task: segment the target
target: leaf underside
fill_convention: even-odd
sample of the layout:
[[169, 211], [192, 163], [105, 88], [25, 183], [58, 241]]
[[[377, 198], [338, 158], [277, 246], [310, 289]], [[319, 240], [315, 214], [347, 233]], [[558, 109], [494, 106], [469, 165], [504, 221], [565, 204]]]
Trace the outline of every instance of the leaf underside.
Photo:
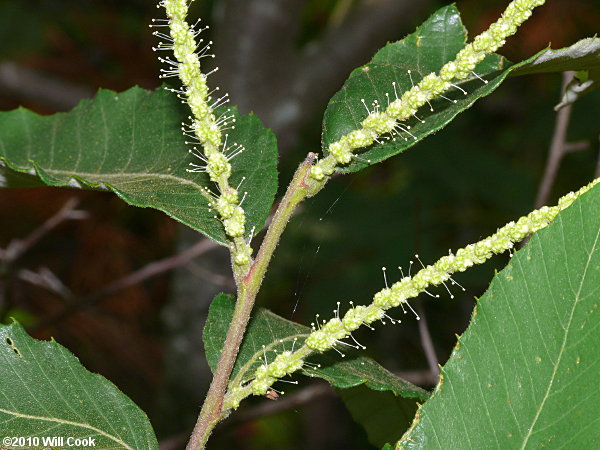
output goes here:
[[399, 443], [402, 448], [446, 449], [451, 448], [596, 448], [598, 443], [600, 391], [598, 387], [600, 366], [600, 189], [595, 187], [558, 216], [554, 224], [534, 235], [526, 247], [516, 253], [506, 268], [495, 276], [489, 289], [479, 301], [468, 329], [460, 339], [442, 373], [443, 377], [431, 398], [421, 408], [411, 430]]
[[78, 438], [95, 438], [95, 447], [106, 449], [158, 449], [158, 443], [147, 417], [133, 402], [102, 376], [88, 372], [68, 350], [55, 342], [39, 341], [30, 337], [17, 322], [10, 325], [0, 325], [0, 380], [0, 430], [3, 437], [14, 436], [39, 437], [58, 436]]
[[[202, 163], [190, 154], [181, 131], [181, 124], [188, 113], [173, 94], [164, 90], [148, 91], [135, 87], [123, 93], [100, 90], [93, 100], [84, 100], [70, 112], [46, 116], [41, 116], [22, 108], [0, 114], [0, 166], [0, 187], [32, 186], [35, 176], [40, 178], [36, 185], [63, 186], [111, 190], [128, 203], [136, 206], [156, 208], [221, 243], [227, 242], [222, 226], [208, 206], [209, 201], [201, 190], [213, 185], [205, 173], [188, 173], [189, 162]], [[245, 177], [240, 190], [249, 192], [243, 206], [247, 214], [247, 231], [255, 226], [260, 230], [269, 213], [277, 188], [277, 152], [275, 136], [253, 115], [241, 116], [234, 107], [230, 111], [236, 118], [235, 129], [229, 131], [228, 143], [243, 144], [247, 149], [232, 160], [233, 172], [230, 183], [235, 187]], [[29, 174], [17, 176], [13, 171]]]
[[[392, 391], [395, 395], [423, 399], [428, 398], [428, 392], [396, 376], [371, 359], [363, 356], [356, 352], [343, 351], [347, 355], [342, 358], [331, 352], [309, 358], [310, 366], [305, 365], [302, 371], [306, 376], [322, 378], [335, 387], [342, 389], [355, 387], [363, 384], [371, 389], [379, 391]], [[258, 308], [253, 315], [244, 338], [231, 378], [238, 377], [239, 382], [247, 381], [252, 378], [256, 369], [263, 364], [265, 352], [268, 362], [272, 361], [276, 355], [275, 351], [291, 350], [293, 345], [298, 348], [311, 331], [308, 327], [289, 321], [263, 308]], [[213, 372], [218, 362], [227, 330], [233, 314], [234, 302], [233, 297], [220, 293], [212, 302], [203, 336], [207, 360]], [[262, 346], [267, 346], [264, 353]], [[312, 366], [320, 363], [320, 367]]]
[[600, 69], [600, 38], [594, 37], [580, 40], [576, 43], [566, 48], [554, 50], [550, 48], [540, 52], [532, 58], [530, 58], [528, 63], [522, 64], [511, 73], [511, 76], [518, 76], [539, 73], [558, 72], [567, 71], [596, 70]]

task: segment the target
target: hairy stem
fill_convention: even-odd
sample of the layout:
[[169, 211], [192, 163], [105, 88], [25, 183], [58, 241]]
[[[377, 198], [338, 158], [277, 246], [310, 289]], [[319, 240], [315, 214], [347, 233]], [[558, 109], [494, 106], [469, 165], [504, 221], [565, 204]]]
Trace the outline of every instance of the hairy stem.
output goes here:
[[188, 450], [196, 450], [204, 447], [213, 429], [219, 421], [225, 418], [229, 411], [223, 411], [223, 402], [227, 387], [255, 300], [270, 261], [282, 234], [289, 220], [296, 208], [311, 192], [306, 182], [311, 168], [315, 159], [315, 155], [311, 153], [297, 170], [271, 222], [256, 258], [247, 274], [239, 279], [237, 299], [231, 323], [229, 327], [220, 359], [196, 424], [187, 447]]

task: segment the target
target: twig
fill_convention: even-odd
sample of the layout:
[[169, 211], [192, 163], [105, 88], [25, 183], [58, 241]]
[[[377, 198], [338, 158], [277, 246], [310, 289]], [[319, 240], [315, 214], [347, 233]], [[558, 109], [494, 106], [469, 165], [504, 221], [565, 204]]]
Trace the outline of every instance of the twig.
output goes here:
[[439, 368], [439, 360], [435, 351], [428, 327], [425, 311], [420, 301], [416, 301], [415, 306], [420, 318], [418, 322], [418, 326], [421, 343], [428, 363], [431, 374], [436, 379], [438, 378], [440, 373]]
[[8, 293], [13, 271], [12, 269], [13, 263], [23, 255], [43, 237], [64, 221], [69, 220], [77, 220], [87, 217], [87, 212], [74, 210], [79, 203], [79, 199], [73, 197], [64, 204], [61, 209], [48, 219], [40, 226], [23, 239], [12, 239], [4, 250], [0, 248], [0, 321], [2, 321], [9, 310], [11, 306]]
[[[570, 104], [558, 110], [556, 118], [552, 140], [544, 173], [538, 192], [535, 203], [536, 209], [546, 204], [556, 177], [559, 167], [566, 152], [566, 136], [572, 110], [572, 105]], [[563, 80], [561, 92], [561, 99], [567, 86], [574, 76], [575, 72], [569, 71], [563, 73]]]
[[4, 259], [8, 262], [13, 262], [19, 258], [25, 253], [43, 237], [64, 221], [69, 220], [78, 220], [86, 218], [88, 216], [87, 212], [74, 210], [79, 203], [79, 199], [73, 197], [66, 202], [60, 210], [48, 219], [39, 227], [22, 240], [18, 239], [13, 239], [6, 248], [0, 252], [0, 259]]
[[[427, 10], [432, 0], [411, 1], [407, 0], [378, 0], [380, 1], [361, 2], [357, 8], [349, 13], [338, 27], [328, 29], [322, 39], [312, 45], [308, 46], [297, 62], [289, 84], [291, 88], [270, 113], [272, 126], [280, 132], [298, 133], [299, 128], [318, 111], [322, 110], [333, 93], [338, 90], [353, 69], [367, 62], [380, 47], [391, 40], [402, 37], [406, 27], [413, 19]], [[281, 111], [300, 111], [303, 117], [281, 114]]]
[[36, 272], [26, 269], [22, 269], [16, 274], [20, 279], [50, 291], [67, 300], [71, 301], [73, 297], [72, 293], [67, 286], [65, 286], [59, 278], [47, 267], [43, 267]]
[[82, 98], [91, 98], [95, 92], [92, 89], [60, 80], [59, 79], [33, 70], [14, 62], [7, 61], [0, 64], [0, 90], [28, 99], [43, 103], [58, 110], [65, 111], [70, 109], [79, 103]]
[[[431, 370], [416, 370], [412, 371], [394, 372], [397, 376], [411, 383], [424, 388], [434, 386], [438, 383], [439, 379], [439, 373], [437, 376], [433, 374]], [[439, 372], [439, 366], [438, 369]]]
[[[265, 401], [255, 407], [243, 408], [234, 416], [223, 425], [228, 426], [234, 426], [259, 419], [266, 416], [296, 408], [311, 402], [319, 398], [333, 394], [333, 390], [328, 384], [322, 383], [315, 383], [294, 393], [278, 399], [274, 401]], [[159, 446], [159, 450], [177, 450], [184, 447], [190, 432], [184, 432], [160, 441]]]
[[[187, 447], [188, 450], [195, 450], [204, 447], [213, 429], [219, 421], [223, 419], [223, 401], [229, 379], [248, 323], [255, 299], [275, 249], [284, 230], [289, 220], [299, 203], [310, 194], [306, 184], [307, 178], [316, 156], [310, 152], [306, 159], [298, 168], [274, 216], [261, 245], [256, 258], [247, 275], [241, 278], [238, 288], [236, 304], [223, 347], [222, 353], [200, 413]], [[230, 411], [224, 411], [226, 416]]]
[[[351, 70], [369, 60], [380, 46], [405, 34], [407, 25], [412, 23], [414, 17], [426, 11], [432, 0], [385, 0], [362, 2], [347, 15], [339, 26], [326, 29], [322, 38], [298, 49], [298, 39], [302, 23], [301, 19], [306, 0], [253, 1], [225, 0], [217, 15], [216, 64], [221, 68], [215, 75], [221, 88], [227, 91], [243, 111], [253, 110], [277, 134], [280, 153], [285, 153], [298, 144], [302, 133], [317, 112], [321, 114], [329, 98], [339, 89]], [[241, 42], [245, 50], [240, 51]]]
[[582, 140], [584, 141], [569, 142], [565, 143], [565, 154], [571, 153], [579, 151], [588, 149], [590, 147], [590, 143], [588, 141]]
[[227, 289], [231, 290], [235, 290], [235, 285], [234, 280], [230, 277], [214, 272], [205, 268], [193, 261], [190, 261], [186, 267], [188, 271], [197, 277], [204, 280], [208, 280], [212, 283], [220, 286]]
[[158, 275], [184, 265], [193, 259], [217, 247], [219, 245], [208, 239], [202, 239], [194, 245], [181, 253], [161, 260], [150, 263], [142, 268], [118, 280], [111, 283], [103, 289], [85, 296], [81, 298], [77, 301], [73, 301], [66, 305], [62, 310], [32, 327], [30, 332], [34, 333], [53, 324], [78, 311], [91, 306], [110, 295]]
[[290, 394], [273, 401], [266, 401], [254, 407], [242, 411], [234, 416], [232, 420], [228, 422], [228, 426], [254, 420], [277, 413], [302, 406], [319, 398], [333, 394], [333, 390], [327, 383], [315, 383], [292, 394]]

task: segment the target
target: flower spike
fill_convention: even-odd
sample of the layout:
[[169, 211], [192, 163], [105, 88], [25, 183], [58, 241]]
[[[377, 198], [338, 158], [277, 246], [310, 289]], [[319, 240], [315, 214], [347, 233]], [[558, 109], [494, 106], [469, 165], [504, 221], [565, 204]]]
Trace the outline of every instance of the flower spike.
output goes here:
[[386, 278], [386, 287], [374, 295], [372, 303], [366, 306], [360, 305], [351, 307], [340, 320], [339, 309], [334, 310], [335, 317], [328, 321], [318, 322], [300, 349], [293, 351], [286, 351], [277, 356], [273, 362], [260, 366], [254, 375], [254, 379], [245, 385], [233, 386], [225, 397], [225, 409], [237, 408], [242, 399], [251, 394], [258, 395], [265, 395], [274, 383], [280, 378], [301, 369], [306, 364], [305, 359], [315, 352], [319, 353], [332, 349], [339, 344], [347, 344], [342, 341], [351, 336], [351, 332], [364, 325], [368, 327], [374, 322], [386, 318], [386, 310], [405, 305], [420, 319], [407, 301], [426, 291], [427, 287], [440, 285], [451, 279], [453, 273], [464, 271], [471, 266], [485, 262], [495, 254], [499, 254], [512, 249], [515, 243], [549, 225], [555, 218], [559, 212], [569, 207], [573, 201], [600, 182], [599, 177], [576, 192], [572, 192], [562, 197], [555, 207], [543, 207], [504, 226], [491, 236], [445, 256], [432, 265], [424, 266], [414, 275], [402, 276], [401, 280], [388, 287]]
[[[413, 87], [399, 96], [393, 83], [396, 99], [388, 104], [387, 108], [381, 112], [377, 106], [371, 111], [362, 99], [369, 115], [361, 122], [361, 128], [348, 133], [337, 141], [330, 144], [328, 148], [329, 155], [313, 167], [310, 176], [320, 183], [333, 174], [338, 165], [348, 164], [352, 159], [354, 151], [371, 145], [383, 135], [396, 134], [401, 131], [411, 134], [397, 124], [413, 117], [422, 122], [416, 115], [417, 111], [427, 103], [431, 109], [430, 101], [439, 96], [445, 98], [442, 94], [452, 88], [458, 89], [466, 96], [466, 91], [451, 81], [465, 79], [472, 74], [476, 66], [489, 54], [493, 53], [505, 43], [505, 39], [515, 33], [517, 29], [531, 14], [532, 9], [543, 4], [546, 0], [513, 0], [499, 19], [458, 53], [455, 59], [447, 63], [440, 69], [439, 74], [429, 73], [415, 86], [410, 70], [408, 73]], [[476, 74], [476, 78], [482, 79]]]
[[154, 50], [159, 51], [168, 50], [173, 52], [175, 60], [165, 57], [158, 57], [159, 61], [167, 65], [162, 71], [161, 77], [179, 77], [184, 87], [178, 90], [168, 89], [176, 93], [180, 99], [187, 102], [192, 113], [189, 124], [183, 124], [182, 131], [191, 141], [186, 143], [202, 146], [202, 153], [196, 146], [190, 151], [202, 164], [192, 163], [189, 172], [205, 172], [216, 185], [220, 195], [211, 204], [218, 213], [226, 234], [230, 238], [233, 262], [245, 270], [249, 268], [252, 250], [244, 238], [246, 217], [236, 190], [228, 184], [232, 169], [230, 161], [245, 150], [240, 144], [227, 144], [227, 136], [223, 132], [232, 128], [235, 121], [233, 115], [226, 113], [217, 116], [215, 110], [229, 101], [227, 94], [212, 100], [207, 84], [207, 78], [212, 72], [206, 74], [202, 73], [200, 59], [215, 56], [209, 53], [211, 42], [198, 48], [203, 41], [195, 39], [208, 27], [198, 28], [199, 21], [191, 27], [186, 21], [190, 0], [161, 0], [158, 6], [165, 8], [167, 19], [155, 19], [151, 27], [168, 28], [168, 34], [159, 30], [153, 33], [162, 40]]

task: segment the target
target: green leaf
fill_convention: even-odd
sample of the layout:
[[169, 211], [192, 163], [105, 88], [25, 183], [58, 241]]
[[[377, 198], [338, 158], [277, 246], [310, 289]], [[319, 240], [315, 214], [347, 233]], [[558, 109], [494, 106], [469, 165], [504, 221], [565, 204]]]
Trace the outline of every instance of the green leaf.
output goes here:
[[[326, 353], [309, 359], [311, 366], [306, 365], [302, 371], [305, 375], [322, 378], [329, 382], [332, 386], [343, 389], [350, 388], [364, 384], [371, 389], [379, 391], [390, 391], [399, 396], [427, 399], [428, 395], [426, 391], [396, 376], [372, 360], [357, 353], [344, 351], [346, 355], [343, 359], [332, 354]], [[240, 383], [252, 379], [255, 371], [264, 362], [265, 354], [268, 362], [272, 361], [275, 356], [275, 351], [291, 350], [293, 345], [298, 348], [311, 331], [308, 327], [289, 321], [263, 308], [258, 308], [254, 313], [245, 335], [232, 375]], [[207, 321], [204, 331], [204, 340], [206, 356], [210, 367], [214, 371], [219, 359], [228, 327], [233, 316], [234, 300], [230, 295], [219, 294], [211, 304]], [[319, 364], [321, 366], [312, 368], [312, 364]]]
[[0, 325], [0, 429], [2, 437], [14, 436], [39, 437], [57, 436], [95, 439], [95, 447], [109, 449], [158, 449], [158, 443], [145, 413], [111, 383], [102, 376], [88, 372], [68, 350], [55, 342], [38, 341], [30, 337], [17, 322], [10, 325]]
[[[101, 89], [94, 99], [83, 101], [69, 113], [41, 116], [24, 109], [0, 113], [0, 159], [9, 169], [38, 176], [47, 185], [111, 190], [128, 203], [136, 206], [156, 208], [221, 243], [227, 243], [222, 225], [208, 208], [209, 201], [202, 189], [213, 185], [205, 173], [187, 173], [188, 163], [197, 159], [188, 153], [184, 137], [181, 132], [181, 123], [188, 113], [173, 94], [164, 90], [148, 91], [135, 87], [121, 94]], [[230, 183], [235, 187], [245, 177], [241, 190], [249, 192], [243, 204], [247, 214], [247, 230], [255, 226], [260, 229], [269, 213], [277, 188], [277, 153], [275, 136], [253, 115], [242, 116], [232, 107], [231, 112], [236, 118], [235, 129], [229, 131], [228, 141], [244, 145], [247, 149], [232, 160], [233, 172]]]
[[533, 59], [513, 71], [510, 76], [516, 76], [539, 73], [567, 71], [578, 71], [577, 75], [569, 84], [561, 101], [555, 108], [556, 110], [573, 103], [584, 95], [589, 93], [598, 88], [600, 77], [600, 38], [595, 37], [581, 40], [571, 46], [557, 50], [548, 49], [540, 53]]
[[569, 71], [577, 71], [595, 69], [600, 69], [600, 38], [595, 37], [583, 39], [572, 45], [558, 50], [547, 49], [539, 53], [534, 57], [514, 70], [511, 76], [518, 76], [530, 74]]
[[421, 408], [412, 428], [398, 444], [404, 448], [486, 448], [596, 448], [598, 442], [600, 391], [598, 384], [600, 369], [600, 324], [598, 307], [600, 298], [600, 188], [595, 187], [558, 216], [553, 224], [533, 236], [529, 244], [512, 258], [507, 267], [495, 276], [489, 289], [479, 301], [468, 328], [458, 343], [442, 372], [443, 377], [431, 398]]
[[[456, 55], [464, 46], [467, 40], [467, 33], [454, 6], [447, 6], [437, 11], [412, 34], [400, 41], [386, 45], [373, 58], [369, 63], [354, 70], [340, 91], [335, 94], [330, 101], [324, 116], [322, 146], [324, 153], [328, 154], [328, 146], [353, 130], [361, 128], [360, 122], [365, 119], [368, 113], [361, 100], [373, 111], [373, 102], [377, 102], [383, 108], [396, 97], [392, 83], [396, 83], [396, 89], [399, 96], [430, 73], [439, 71], [444, 64], [454, 59]], [[411, 129], [392, 140], [380, 139], [381, 143], [375, 143], [364, 151], [348, 165], [338, 169], [342, 172], [354, 172], [398, 154], [411, 147], [424, 138], [444, 127], [460, 113], [473, 105], [476, 100], [493, 92], [511, 72], [521, 67], [528, 67], [549, 51], [544, 51], [526, 61], [513, 65], [498, 54], [488, 55], [476, 68], [472, 77], [454, 83], [457, 87], [444, 94], [446, 98], [440, 97], [421, 109], [418, 115], [401, 124]], [[578, 70], [578, 67], [588, 67], [598, 57], [595, 45], [579, 48], [580, 58], [567, 59], [562, 65], [543, 65], [530, 71]], [[486, 83], [477, 77], [485, 79]]]
[[399, 397], [390, 392], [375, 392], [363, 386], [359, 386], [351, 389], [337, 391], [355, 421], [363, 426], [368, 436], [369, 442], [375, 446], [380, 447], [389, 442], [394, 442], [400, 438], [412, 421], [417, 409], [416, 399]]

